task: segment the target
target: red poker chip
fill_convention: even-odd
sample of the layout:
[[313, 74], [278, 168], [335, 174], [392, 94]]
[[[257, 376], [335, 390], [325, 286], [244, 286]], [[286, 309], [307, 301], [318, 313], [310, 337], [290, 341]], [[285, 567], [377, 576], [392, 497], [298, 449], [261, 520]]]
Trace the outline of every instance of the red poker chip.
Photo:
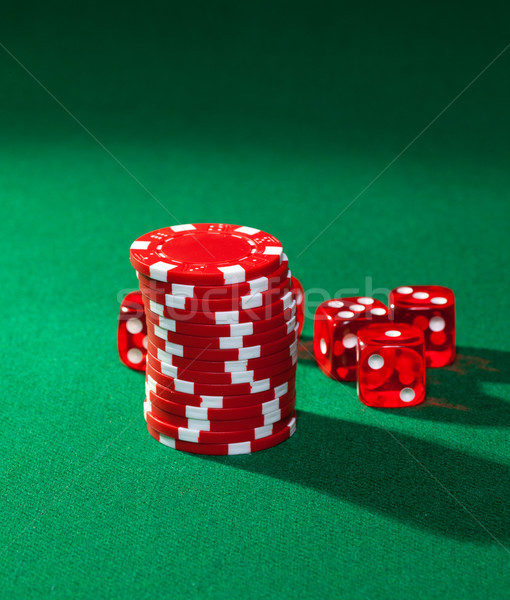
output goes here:
[[249, 383], [229, 384], [214, 384], [194, 382], [185, 380], [181, 380], [166, 376], [159, 372], [151, 363], [150, 355], [148, 356], [146, 372], [149, 375], [159, 384], [173, 390], [192, 395], [205, 395], [218, 396], [233, 395], [256, 394], [278, 386], [287, 382], [294, 381], [296, 370], [295, 366], [290, 370], [278, 375], [275, 375], [269, 378]]
[[290, 334], [295, 328], [297, 323], [295, 318], [291, 318], [286, 324], [278, 326], [271, 330], [264, 332], [245, 336], [229, 337], [205, 337], [186, 335], [173, 332], [162, 328], [147, 319], [147, 331], [153, 335], [169, 342], [187, 347], [214, 349], [233, 349], [251, 346], [263, 345], [269, 342], [276, 341]]
[[298, 327], [296, 326], [293, 332], [286, 336], [274, 341], [268, 342], [263, 345], [258, 345], [232, 349], [223, 349], [197, 348], [165, 341], [148, 331], [148, 340], [155, 346], [161, 349], [168, 354], [180, 356], [184, 358], [206, 361], [236, 361], [248, 359], [258, 358], [280, 352], [290, 347], [293, 343], [297, 341], [297, 335]]
[[279, 286], [289, 275], [288, 264], [288, 260], [285, 254], [283, 254], [281, 264], [273, 273], [240, 283], [227, 285], [215, 286], [193, 285], [186, 284], [166, 283], [153, 279], [141, 273], [137, 272], [137, 276], [140, 284], [159, 293], [170, 294], [174, 296], [182, 296], [192, 298], [222, 299], [246, 296], [265, 292]]
[[184, 358], [169, 354], [157, 347], [149, 341], [147, 351], [151, 353], [153, 357], [163, 362], [183, 369], [208, 373], [232, 373], [256, 370], [273, 366], [291, 360], [295, 363], [297, 359], [297, 342], [280, 352], [259, 358], [239, 361], [204, 361]]
[[117, 343], [119, 358], [125, 365], [132, 369], [145, 372], [146, 362], [147, 329], [141, 292], [131, 292], [123, 300], [120, 307], [117, 334]]
[[292, 290], [280, 300], [270, 305], [251, 309], [244, 310], [207, 312], [183, 310], [162, 305], [151, 300], [142, 295], [145, 308], [158, 315], [170, 319], [189, 323], [214, 325], [242, 323], [270, 319], [274, 317], [281, 316], [286, 319], [290, 318], [296, 306]]
[[224, 444], [207, 444], [193, 443], [181, 441], [161, 433], [147, 423], [147, 428], [150, 435], [157, 441], [166, 446], [181, 451], [198, 454], [209, 455], [235, 455], [250, 454], [259, 451], [265, 450], [280, 444], [288, 439], [295, 433], [296, 427], [296, 417], [294, 416], [286, 427], [277, 433], [267, 437], [253, 441], [247, 442]]
[[270, 274], [281, 265], [283, 252], [282, 245], [274, 236], [256, 229], [236, 225], [218, 224], [187, 224], [164, 228], [143, 235], [132, 244], [130, 251], [131, 263], [136, 270], [153, 279], [165, 282], [210, 285], [234, 284]]
[[304, 326], [304, 312], [305, 308], [304, 303], [305, 296], [303, 287], [299, 280], [295, 277], [291, 277], [292, 285], [293, 290], [296, 301], [297, 311], [297, 318], [299, 325], [298, 335], [301, 336], [302, 331]]
[[189, 311], [214, 312], [228, 310], [246, 310], [270, 305], [284, 297], [292, 288], [291, 278], [289, 277], [278, 286], [265, 292], [249, 295], [237, 297], [217, 299], [212, 299], [208, 297], [199, 299], [159, 292], [151, 289], [139, 282], [140, 291], [149, 299], [157, 303], [165, 306]]
[[234, 420], [217, 420], [213, 421], [198, 419], [194, 419], [178, 416], [163, 409], [155, 402], [149, 399], [147, 402], [150, 406], [150, 411], [153, 416], [161, 421], [171, 426], [200, 431], [221, 432], [244, 431], [248, 429], [266, 427], [285, 419], [293, 413], [295, 408], [295, 399], [289, 403], [282, 409], [277, 409], [271, 413], [254, 417], [245, 417]]
[[185, 335], [204, 337], [234, 337], [250, 335], [264, 332], [285, 324], [289, 322], [292, 318], [296, 316], [296, 306], [289, 316], [286, 311], [274, 317], [267, 319], [241, 323], [220, 325], [206, 324], [178, 321], [160, 316], [148, 309], [145, 310], [146, 318], [153, 323], [166, 330]]
[[209, 421], [228, 421], [258, 417], [273, 413], [278, 410], [284, 410], [287, 406], [295, 401], [296, 395], [295, 390], [284, 396], [258, 404], [238, 407], [234, 408], [210, 408], [199, 406], [194, 406], [172, 401], [161, 397], [147, 388], [147, 397], [153, 405], [171, 414], [188, 419], [199, 419]]
[[293, 369], [296, 363], [297, 358], [293, 357], [269, 367], [265, 367], [260, 369], [247, 371], [241, 371], [230, 373], [202, 372], [185, 368], [183, 369], [159, 360], [149, 353], [148, 359], [152, 367], [162, 374], [177, 379], [185, 381], [191, 381], [199, 383], [227, 385], [243, 383], [250, 383], [273, 377], [287, 373]]
[[252, 441], [273, 435], [284, 429], [288, 426], [294, 415], [292, 415], [276, 423], [262, 427], [250, 428], [226, 432], [215, 432], [196, 430], [174, 426], [154, 416], [150, 409], [150, 403], [144, 401], [144, 413], [147, 423], [159, 432], [175, 439], [192, 443], [210, 444], [219, 443], [234, 443]]
[[250, 406], [259, 405], [275, 399], [279, 399], [283, 402], [287, 402], [295, 391], [295, 380], [289, 381], [269, 390], [255, 394], [227, 395], [222, 396], [200, 395], [196, 395], [178, 392], [158, 383], [148, 373], [146, 376], [146, 393], [151, 391], [160, 397], [177, 403], [204, 408], [213, 408], [217, 409], [228, 408], [239, 408]]
[[301, 283], [296, 277], [292, 276], [291, 275], [291, 280], [293, 289], [295, 290], [296, 300], [298, 306], [303, 304], [304, 302], [304, 289]]

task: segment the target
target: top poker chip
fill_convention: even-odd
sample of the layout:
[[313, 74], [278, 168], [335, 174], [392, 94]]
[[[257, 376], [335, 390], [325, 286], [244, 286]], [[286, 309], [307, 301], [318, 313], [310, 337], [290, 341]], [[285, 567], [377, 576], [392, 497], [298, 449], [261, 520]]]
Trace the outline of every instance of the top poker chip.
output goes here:
[[143, 235], [132, 244], [130, 251], [131, 264], [139, 272], [155, 280], [171, 283], [184, 283], [202, 285], [224, 285], [240, 283], [257, 277], [270, 274], [279, 268], [283, 255], [282, 245], [274, 236], [259, 230], [243, 226], [223, 224], [188, 224], [173, 226], [157, 230]]

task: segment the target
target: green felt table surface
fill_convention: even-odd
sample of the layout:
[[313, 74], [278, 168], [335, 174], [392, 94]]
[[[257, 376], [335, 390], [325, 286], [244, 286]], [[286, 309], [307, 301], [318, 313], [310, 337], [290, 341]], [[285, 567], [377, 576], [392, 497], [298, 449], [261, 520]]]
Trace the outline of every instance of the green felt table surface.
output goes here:
[[[2, 319], [2, 395], [0, 449], [0, 597], [11, 599], [48, 598], [254, 598], [508, 598], [510, 588], [509, 321], [510, 113], [508, 2], [465, 3], [193, 2], [8, 4], [0, 22], [0, 168]], [[293, 271], [307, 289], [309, 306], [297, 376], [299, 420], [296, 436], [279, 447], [251, 456], [210, 458], [179, 453], [156, 443], [147, 433], [142, 413], [143, 375], [120, 364], [116, 346], [117, 315], [123, 295], [137, 286], [128, 247], [140, 234], [178, 222], [227, 222], [268, 230], [283, 242]], [[412, 410], [370, 410], [357, 400], [355, 387], [326, 379], [310, 358], [313, 308], [324, 298], [362, 293], [385, 300], [392, 287], [424, 283], [446, 285], [456, 292], [458, 357], [453, 367], [428, 372], [428, 401]]]

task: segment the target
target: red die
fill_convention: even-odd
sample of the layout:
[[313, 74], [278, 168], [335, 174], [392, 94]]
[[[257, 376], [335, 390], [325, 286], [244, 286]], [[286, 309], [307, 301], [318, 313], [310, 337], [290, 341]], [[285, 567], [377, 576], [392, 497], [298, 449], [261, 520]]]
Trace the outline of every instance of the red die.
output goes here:
[[300, 337], [303, 329], [304, 323], [304, 289], [302, 285], [298, 279], [294, 277], [291, 277], [292, 288], [294, 292], [296, 301], [296, 313], [298, 324], [298, 336]]
[[123, 300], [120, 308], [117, 339], [119, 356], [123, 363], [134, 370], [145, 371], [146, 364], [147, 344], [147, 329], [143, 302], [141, 292], [132, 292], [126, 296]]
[[319, 306], [315, 314], [313, 347], [315, 357], [320, 368], [326, 375], [341, 381], [355, 381], [357, 376], [357, 357], [356, 353], [357, 333], [359, 329], [372, 322], [387, 322], [389, 318], [388, 309], [379, 301], [372, 298], [363, 297], [328, 300]]
[[358, 397], [367, 406], [394, 408], [419, 404], [425, 399], [425, 386], [426, 372], [424, 350], [424, 336], [421, 330], [408, 324], [390, 322], [386, 324], [373, 324], [358, 330]]
[[453, 291], [448, 288], [440, 286], [404, 286], [395, 289], [390, 293], [389, 300], [391, 316], [394, 321], [408, 323], [422, 330], [425, 337], [425, 354], [428, 367], [442, 367], [453, 362], [455, 357], [455, 301]]

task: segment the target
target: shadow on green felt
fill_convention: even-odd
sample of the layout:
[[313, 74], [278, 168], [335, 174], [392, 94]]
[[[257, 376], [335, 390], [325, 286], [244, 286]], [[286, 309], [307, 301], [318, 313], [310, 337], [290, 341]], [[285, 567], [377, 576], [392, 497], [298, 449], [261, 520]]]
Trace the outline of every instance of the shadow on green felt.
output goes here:
[[[510, 469], [504, 465], [432, 442], [399, 433], [394, 437], [382, 428], [299, 411], [298, 431], [292, 439], [276, 448], [247, 457], [209, 458], [229, 466], [259, 473], [307, 487], [445, 536], [482, 543], [497, 543], [484, 527], [498, 539], [504, 541], [510, 538]], [[404, 418], [414, 418], [482, 426], [508, 426], [510, 422], [510, 408], [506, 402], [491, 395], [483, 387], [484, 383], [510, 383], [510, 353], [467, 347], [460, 347], [454, 364], [447, 368], [428, 370], [428, 400], [416, 408], [383, 411]], [[314, 362], [309, 350], [310, 340], [304, 339], [305, 351], [300, 351], [300, 362], [310, 363]], [[356, 389], [354, 383], [340, 384]]]
[[[467, 453], [430, 441], [401, 433], [392, 433], [374, 425], [357, 423], [298, 410], [298, 428], [294, 437], [279, 446], [250, 456], [206, 457], [202, 459], [299, 485], [425, 530], [447, 537], [484, 544], [506, 543], [510, 538], [510, 468], [494, 461]], [[510, 383], [510, 353], [459, 346], [457, 359], [449, 368], [428, 370], [428, 400], [420, 407], [383, 411], [401, 418], [415, 418], [483, 426], [507, 426], [510, 422], [510, 406], [483, 389], [483, 384]], [[308, 351], [300, 355], [300, 363], [314, 364], [313, 356]], [[354, 390], [357, 385], [353, 382], [344, 384]]]
[[[380, 409], [387, 413], [392, 414], [400, 418], [410, 418], [488, 427], [510, 427], [510, 404], [489, 391], [486, 384], [510, 384], [510, 353], [500, 351], [469, 347], [458, 347], [455, 363], [445, 368], [427, 370], [427, 398], [424, 403], [415, 407], [396, 409]], [[315, 364], [311, 339], [301, 339], [299, 347], [299, 364]], [[343, 382], [338, 385], [350, 387], [356, 395], [357, 382]]]
[[394, 436], [383, 429], [370, 425], [344, 421], [299, 410], [297, 432], [290, 440], [275, 448], [249, 456], [209, 457], [204, 458], [222, 463], [226, 466], [261, 474], [315, 490], [321, 493], [365, 508], [370, 512], [376, 512], [444, 536], [481, 543], [496, 543], [495, 537], [503, 543], [510, 538], [509, 468], [493, 461], [481, 458], [428, 441], [399, 433]]

